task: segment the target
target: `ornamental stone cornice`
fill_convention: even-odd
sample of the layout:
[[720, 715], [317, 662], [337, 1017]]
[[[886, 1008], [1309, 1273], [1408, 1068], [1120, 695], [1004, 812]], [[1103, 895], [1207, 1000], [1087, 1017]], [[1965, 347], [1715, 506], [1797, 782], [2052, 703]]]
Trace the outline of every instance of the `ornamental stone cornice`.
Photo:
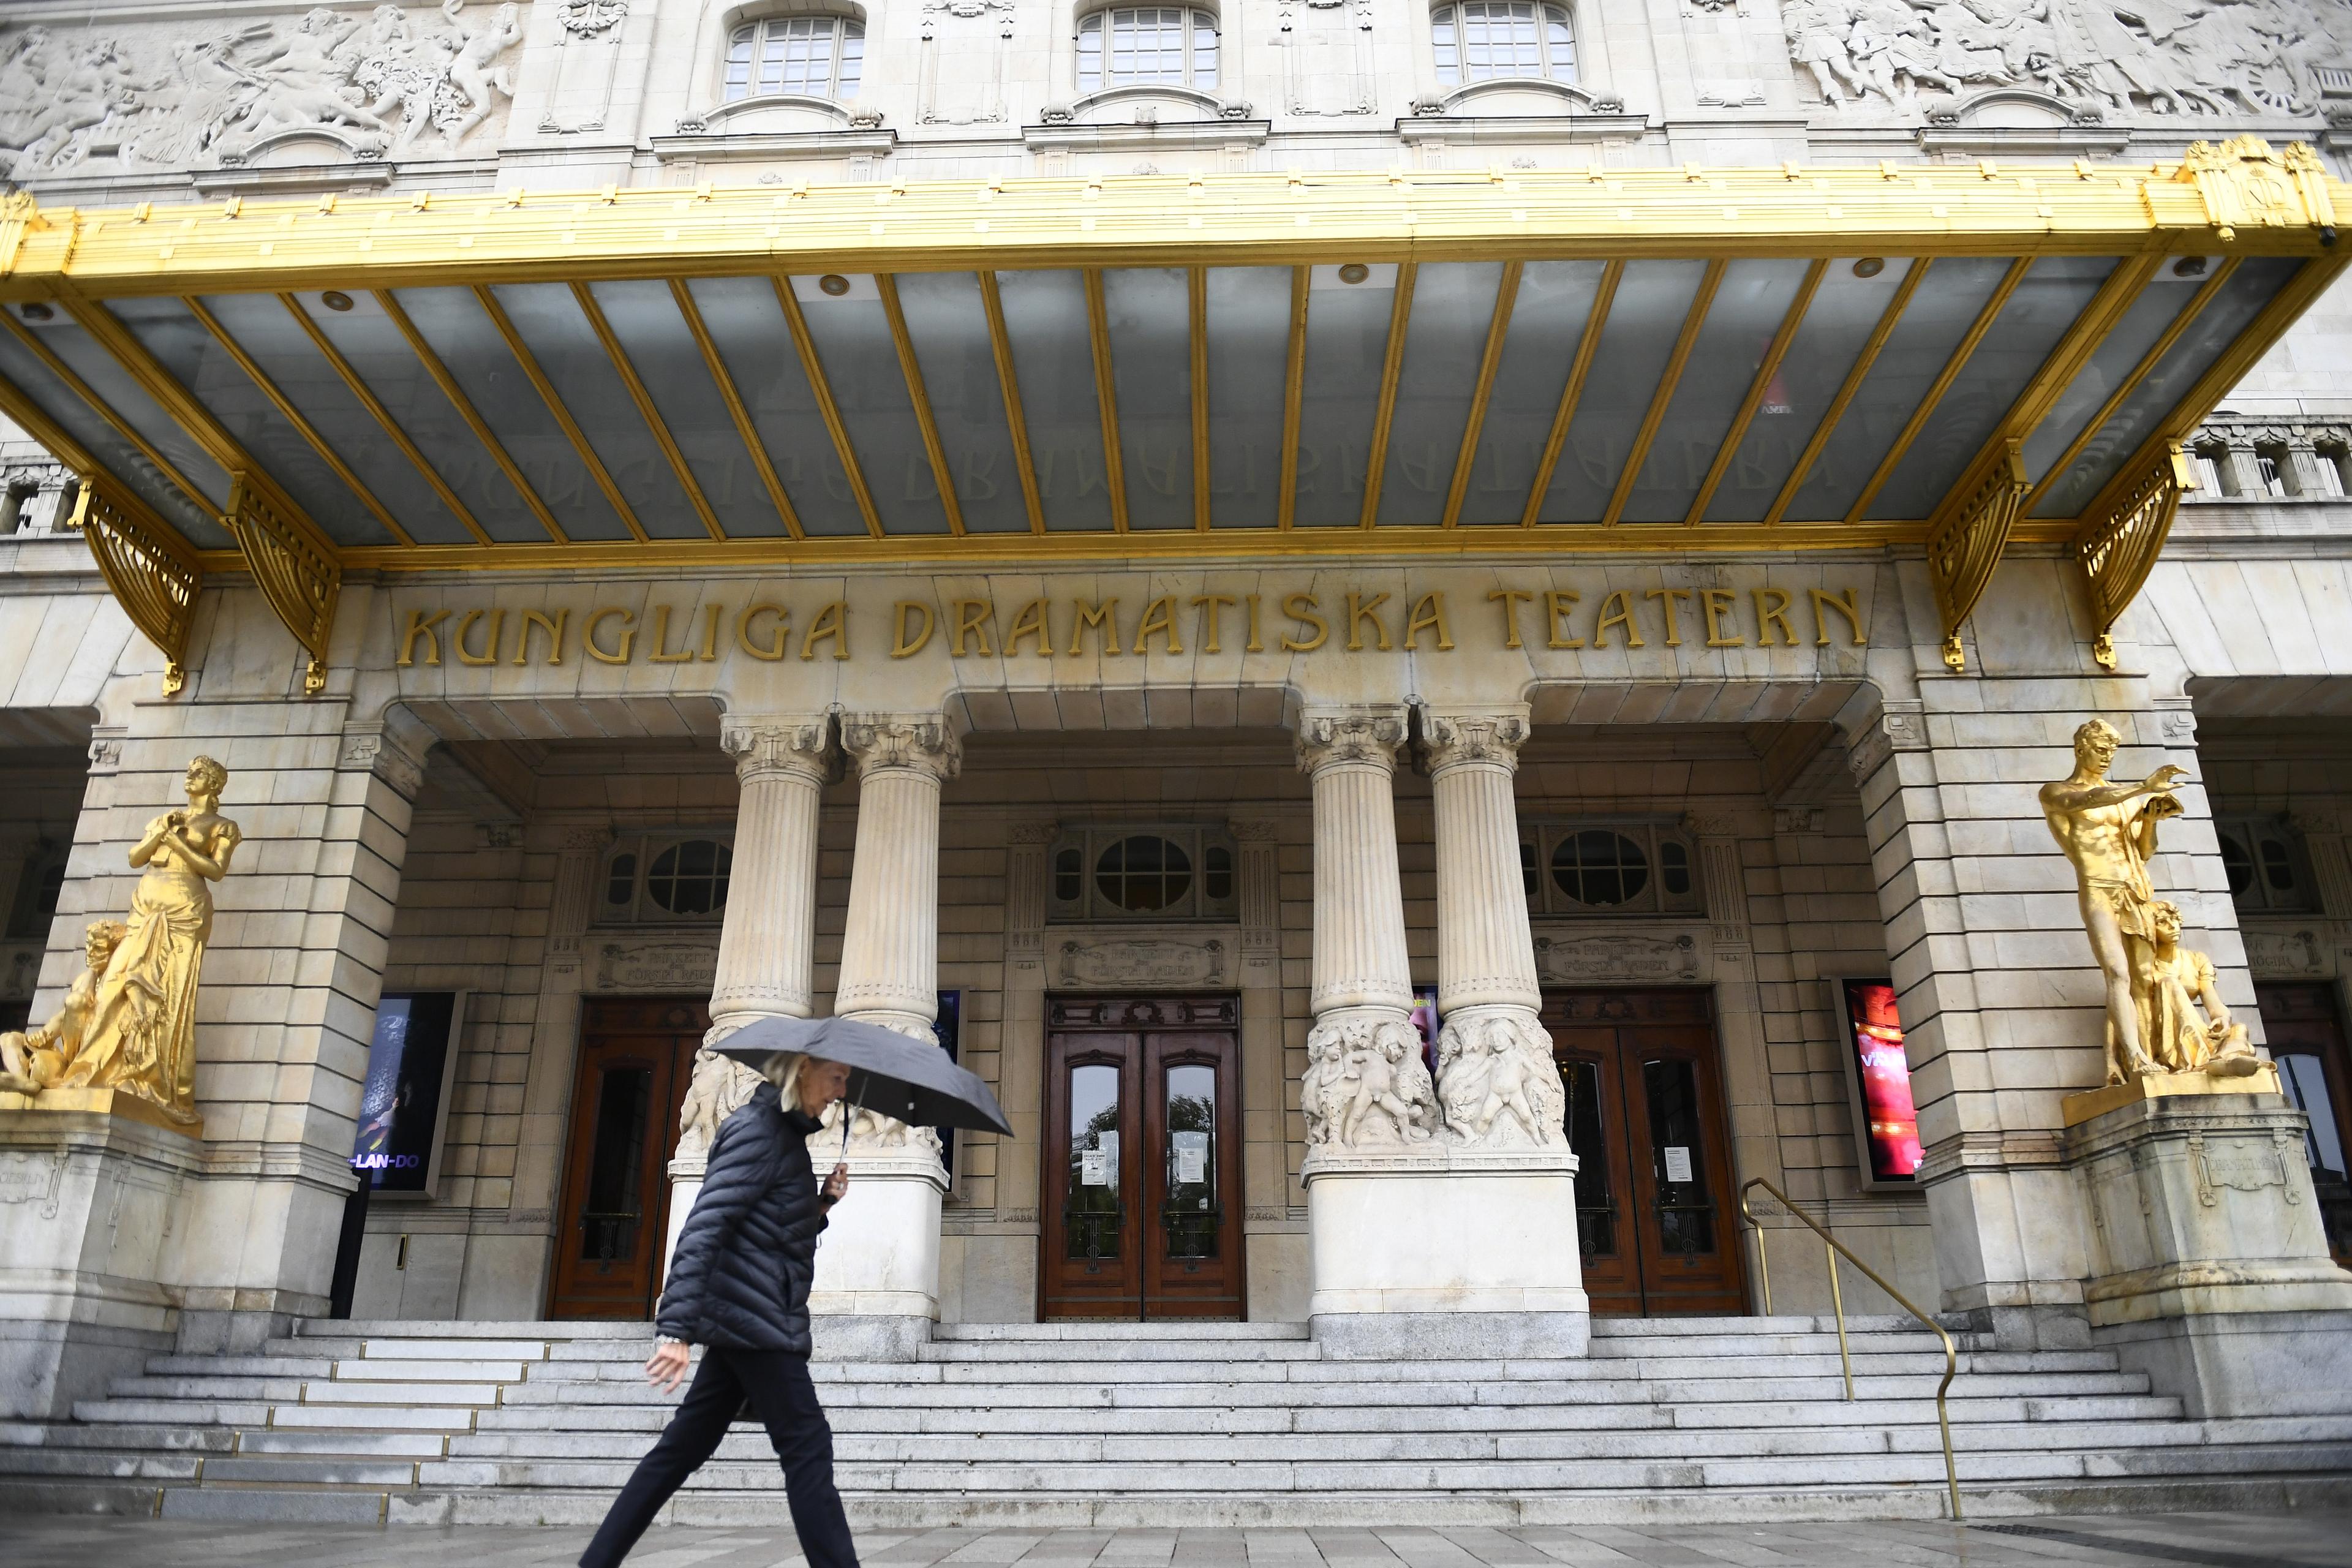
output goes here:
[[1475, 710], [1422, 709], [1422, 747], [1427, 770], [1433, 776], [1460, 765], [1486, 764], [1515, 772], [1519, 750], [1529, 736], [1528, 708], [1522, 703]]
[[719, 750], [734, 759], [739, 781], [779, 775], [801, 775], [823, 782], [832, 775], [837, 759], [831, 745], [831, 723], [825, 715], [784, 715], [730, 719], [722, 725]]
[[1340, 708], [1309, 709], [1301, 716], [1297, 733], [1297, 752], [1300, 768], [1311, 775], [1338, 765], [1369, 765], [1393, 772], [1398, 751], [1407, 738], [1407, 711], [1399, 705], [1369, 705]]
[[843, 750], [855, 761], [861, 779], [884, 771], [912, 771], [925, 773], [940, 782], [958, 776], [961, 767], [961, 742], [945, 718], [940, 715], [845, 714], [840, 721]]

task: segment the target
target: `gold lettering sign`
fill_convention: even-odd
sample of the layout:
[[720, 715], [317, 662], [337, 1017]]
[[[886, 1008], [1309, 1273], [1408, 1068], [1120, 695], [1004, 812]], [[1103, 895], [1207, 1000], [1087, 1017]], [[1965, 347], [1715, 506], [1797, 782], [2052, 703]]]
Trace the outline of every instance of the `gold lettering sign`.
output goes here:
[[[1223, 655], [1244, 633], [1238, 652], [1264, 654], [1268, 632], [1280, 653], [1449, 655], [1458, 648], [1446, 590], [1404, 587], [1270, 594], [1160, 593], [1140, 602], [1079, 595], [1000, 601], [986, 597], [905, 598], [867, 615], [856, 634], [848, 601], [793, 604], [761, 600], [738, 609], [723, 602], [594, 605], [542, 610], [488, 605], [395, 608], [392, 614], [396, 668], [536, 665], [560, 668], [574, 653], [603, 665], [713, 663], [738, 654], [760, 662], [879, 656], [894, 660], [1167, 655]], [[1601, 588], [1499, 587], [1484, 595], [1493, 610], [1465, 617], [1467, 647], [1541, 655], [1601, 649], [1799, 647], [1867, 647], [1868, 626], [1862, 588]]]

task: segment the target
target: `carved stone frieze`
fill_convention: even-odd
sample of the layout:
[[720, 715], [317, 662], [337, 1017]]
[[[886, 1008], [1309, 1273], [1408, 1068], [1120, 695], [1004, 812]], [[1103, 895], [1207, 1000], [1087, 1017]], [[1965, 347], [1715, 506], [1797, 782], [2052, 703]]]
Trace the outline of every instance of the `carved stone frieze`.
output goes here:
[[2290, 931], [2248, 928], [2241, 928], [2249, 972], [2258, 978], [2325, 977], [2334, 973], [2333, 953], [2317, 933], [2308, 929]]
[[1439, 1038], [1436, 1093], [1449, 1142], [1484, 1148], [1546, 1148], [1565, 1146], [1565, 1097], [1549, 1035], [1532, 1013], [1517, 1008], [1469, 1009], [1446, 1020]]
[[1433, 1142], [1437, 1119], [1434, 1091], [1423, 1055], [1420, 1036], [1405, 1019], [1354, 1014], [1329, 1017], [1311, 1029], [1307, 1043], [1308, 1064], [1301, 1080], [1301, 1105], [1309, 1149], [1358, 1152], [1404, 1149]]
[[[1815, 104], [1916, 111], [1923, 91], [1957, 99], [1988, 89], [2025, 89], [2052, 100], [2051, 123], [2095, 124], [2089, 114], [2140, 112], [2186, 117], [2315, 115], [2321, 109], [2323, 72], [2339, 65], [2352, 10], [2343, 0], [2239, 0], [2232, 4], [2148, 6], [2130, 0], [1784, 0], [1780, 16], [1802, 95]], [[1964, 117], [1959, 104], [1931, 100], [1924, 117], [1931, 123], [1959, 124]]]
[[709, 990], [714, 984], [718, 956], [716, 930], [712, 931], [708, 941], [660, 938], [615, 940], [604, 942], [598, 949], [597, 990], [614, 992], [697, 992]]
[[1055, 972], [1060, 984], [1086, 987], [1118, 987], [1192, 988], [1231, 984], [1231, 945], [1225, 938], [1182, 935], [1119, 936], [1066, 939], [1058, 944]]
[[[21, 182], [85, 168], [172, 169], [245, 163], [282, 142], [309, 139], [341, 147], [328, 161], [453, 153], [511, 100], [514, 80], [504, 57], [524, 36], [520, 5], [444, 0], [436, 8], [379, 5], [364, 16], [318, 5], [298, 15], [181, 22], [142, 16], [137, 23], [65, 27], [37, 22], [0, 30], [0, 168]], [[576, 0], [564, 7], [567, 27], [610, 28], [626, 10], [618, 0]]]
[[1534, 945], [1538, 973], [1545, 981], [1562, 984], [1677, 982], [1702, 978], [1703, 950], [1697, 934], [1688, 931], [1676, 932], [1553, 932], [1537, 935]]
[[760, 1074], [734, 1059], [719, 1056], [706, 1044], [696, 1055], [689, 1088], [679, 1112], [680, 1137], [674, 1158], [689, 1161], [705, 1157], [720, 1124], [749, 1101], [762, 1081]]

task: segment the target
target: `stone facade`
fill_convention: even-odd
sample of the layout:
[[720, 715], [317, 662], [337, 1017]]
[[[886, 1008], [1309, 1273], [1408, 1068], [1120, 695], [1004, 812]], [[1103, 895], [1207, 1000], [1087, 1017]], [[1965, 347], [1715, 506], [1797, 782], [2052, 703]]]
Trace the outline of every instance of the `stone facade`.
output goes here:
[[[206, 589], [178, 700], [71, 535], [70, 477], [20, 440], [0, 447], [13, 529], [0, 542], [0, 741], [20, 782], [0, 818], [0, 879], [69, 844], [52, 921], [0, 955], [0, 996], [43, 1016], [81, 963], [80, 925], [126, 900], [125, 850], [198, 750], [227, 764], [247, 858], [222, 891], [198, 1024], [201, 1145], [80, 1123], [0, 1131], [1, 1235], [47, 1226], [40, 1263], [0, 1265], [2, 1386], [51, 1410], [155, 1347], [245, 1345], [326, 1306], [373, 1014], [385, 989], [468, 994], [435, 1195], [370, 1212], [353, 1310], [362, 1317], [528, 1319], [550, 1299], [583, 1005], [604, 996], [709, 995], [716, 1035], [759, 1016], [845, 1011], [920, 1035], [956, 992], [961, 1060], [994, 1086], [1017, 1131], [934, 1152], [922, 1130], [853, 1126], [864, 1239], [827, 1247], [818, 1304], [862, 1320], [1023, 1321], [1038, 1311], [1045, 1005], [1058, 990], [1237, 995], [1247, 1312], [1346, 1335], [1341, 1318], [1495, 1317], [1486, 1348], [1581, 1344], [1570, 1151], [1536, 1012], [1548, 987], [1684, 985], [1711, 996], [1733, 1174], [1771, 1180], [1911, 1297], [2031, 1345], [2201, 1313], [2179, 1300], [2108, 1313], [2112, 1279], [2185, 1261], [2116, 1250], [2099, 1173], [2121, 1155], [2064, 1128], [2060, 1101], [2098, 1076], [2100, 982], [2033, 795], [2093, 713], [2124, 731], [2123, 776], [2175, 761], [2192, 774], [2157, 872], [2259, 1041], [2256, 977], [2352, 983], [2344, 739], [2352, 642], [2351, 303], [2339, 289], [2244, 380], [2192, 444], [2219, 484], [2193, 500], [2103, 669], [2070, 563], [2015, 549], [1965, 633], [1968, 676], [1948, 674], [1926, 563], [1879, 552], [1241, 559], [1195, 570], [1077, 562], [1031, 571], [720, 568], [359, 575], [345, 584], [322, 695], [300, 695], [278, 619], [241, 579]], [[16, 7], [0, 34], [0, 157], [45, 204], [433, 192], [1352, 168], [1486, 169], [2035, 161], [2082, 177], [2240, 132], [2316, 143], [2339, 174], [2352, 101], [2352, 5], [2267, 0], [2200, 8], [1706, 0], [1635, 11], [1559, 5], [1576, 58], [1486, 81], [1446, 80], [1438, 14], [1412, 0], [1202, 5], [1220, 37], [1213, 80], [1081, 89], [1082, 10], [988, 0], [792, 5], [602, 0], [264, 10], [103, 2]], [[1047, 847], [1063, 825], [1174, 822], [1228, 831], [1237, 858], [1234, 918], [1164, 925], [1049, 919]], [[1564, 917], [1526, 906], [1516, 867], [1522, 824], [1671, 823], [1692, 845], [1696, 894], [1680, 913]], [[1927, 1159], [1921, 1192], [1877, 1193], [1861, 1179], [1832, 979], [1885, 974], [1898, 987]], [[732, 843], [737, 898], [726, 921], [607, 920], [596, 891], [617, 837], [692, 828]], [[889, 647], [899, 605], [992, 604], [1001, 627], [1037, 599], [1116, 605], [1109, 638], [1065, 656]], [[731, 40], [797, 17], [862, 31], [862, 76], [727, 96]], [[2216, 820], [2282, 813], [2304, 836], [2318, 892], [2293, 910], [2233, 902]], [[628, 626], [734, 626], [691, 658], [534, 658], [522, 615], [610, 609]], [[1797, 623], [1784, 638], [1744, 609], [1729, 647], [1672, 636], [1674, 595], [1780, 592]], [[1759, 1214], [1780, 1308], [1823, 1307], [1829, 1289], [1811, 1234]], [[2277, 1313], [2325, 1336], [2347, 1300], [2304, 1237], [2293, 1288], [2211, 1315]], [[1294, 595], [1371, 601], [1378, 638], [1277, 639]], [[1151, 647], [1139, 616], [1200, 595], [1267, 618], [1250, 647], [1170, 615]], [[1521, 635], [1516, 594], [1580, 595], [1586, 647]], [[1431, 1068], [1405, 1047], [1414, 997], [1433, 989], [1450, 1019]], [[478, 609], [513, 659], [461, 660], [448, 629]], [[780, 605], [797, 658], [753, 653], [740, 616]], [[2158, 1347], [2148, 1363], [2199, 1387], [2246, 1377]], [[1645, 637], [1602, 646], [1593, 613], [1616, 593]], [[1441, 647], [1414, 646], [1406, 608], [1427, 601]], [[691, 1143], [671, 1168], [681, 1214], [698, 1173]], [[1849, 1278], [1849, 1309], [1892, 1305]]]

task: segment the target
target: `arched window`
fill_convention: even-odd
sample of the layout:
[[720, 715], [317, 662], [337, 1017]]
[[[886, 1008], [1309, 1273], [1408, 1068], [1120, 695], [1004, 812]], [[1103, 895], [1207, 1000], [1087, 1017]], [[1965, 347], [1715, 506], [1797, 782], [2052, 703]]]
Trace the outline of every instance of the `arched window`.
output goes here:
[[737, 27], [730, 36], [721, 97], [727, 101], [780, 94], [801, 94], [839, 100], [856, 96], [862, 70], [864, 28], [861, 23], [826, 16], [777, 16]]
[[1439, 80], [1449, 87], [1494, 79], [1548, 79], [1564, 82], [1576, 80], [1574, 38], [1568, 11], [1562, 5], [1536, 4], [1534, 0], [1465, 0], [1460, 4], [1445, 5], [1433, 13], [1433, 45]]
[[1218, 35], [1216, 18], [1207, 11], [1176, 7], [1124, 7], [1091, 13], [1080, 21], [1077, 43], [1077, 87], [1082, 92], [1133, 85], [1174, 85], [1206, 90], [1215, 88], [1218, 70]]

